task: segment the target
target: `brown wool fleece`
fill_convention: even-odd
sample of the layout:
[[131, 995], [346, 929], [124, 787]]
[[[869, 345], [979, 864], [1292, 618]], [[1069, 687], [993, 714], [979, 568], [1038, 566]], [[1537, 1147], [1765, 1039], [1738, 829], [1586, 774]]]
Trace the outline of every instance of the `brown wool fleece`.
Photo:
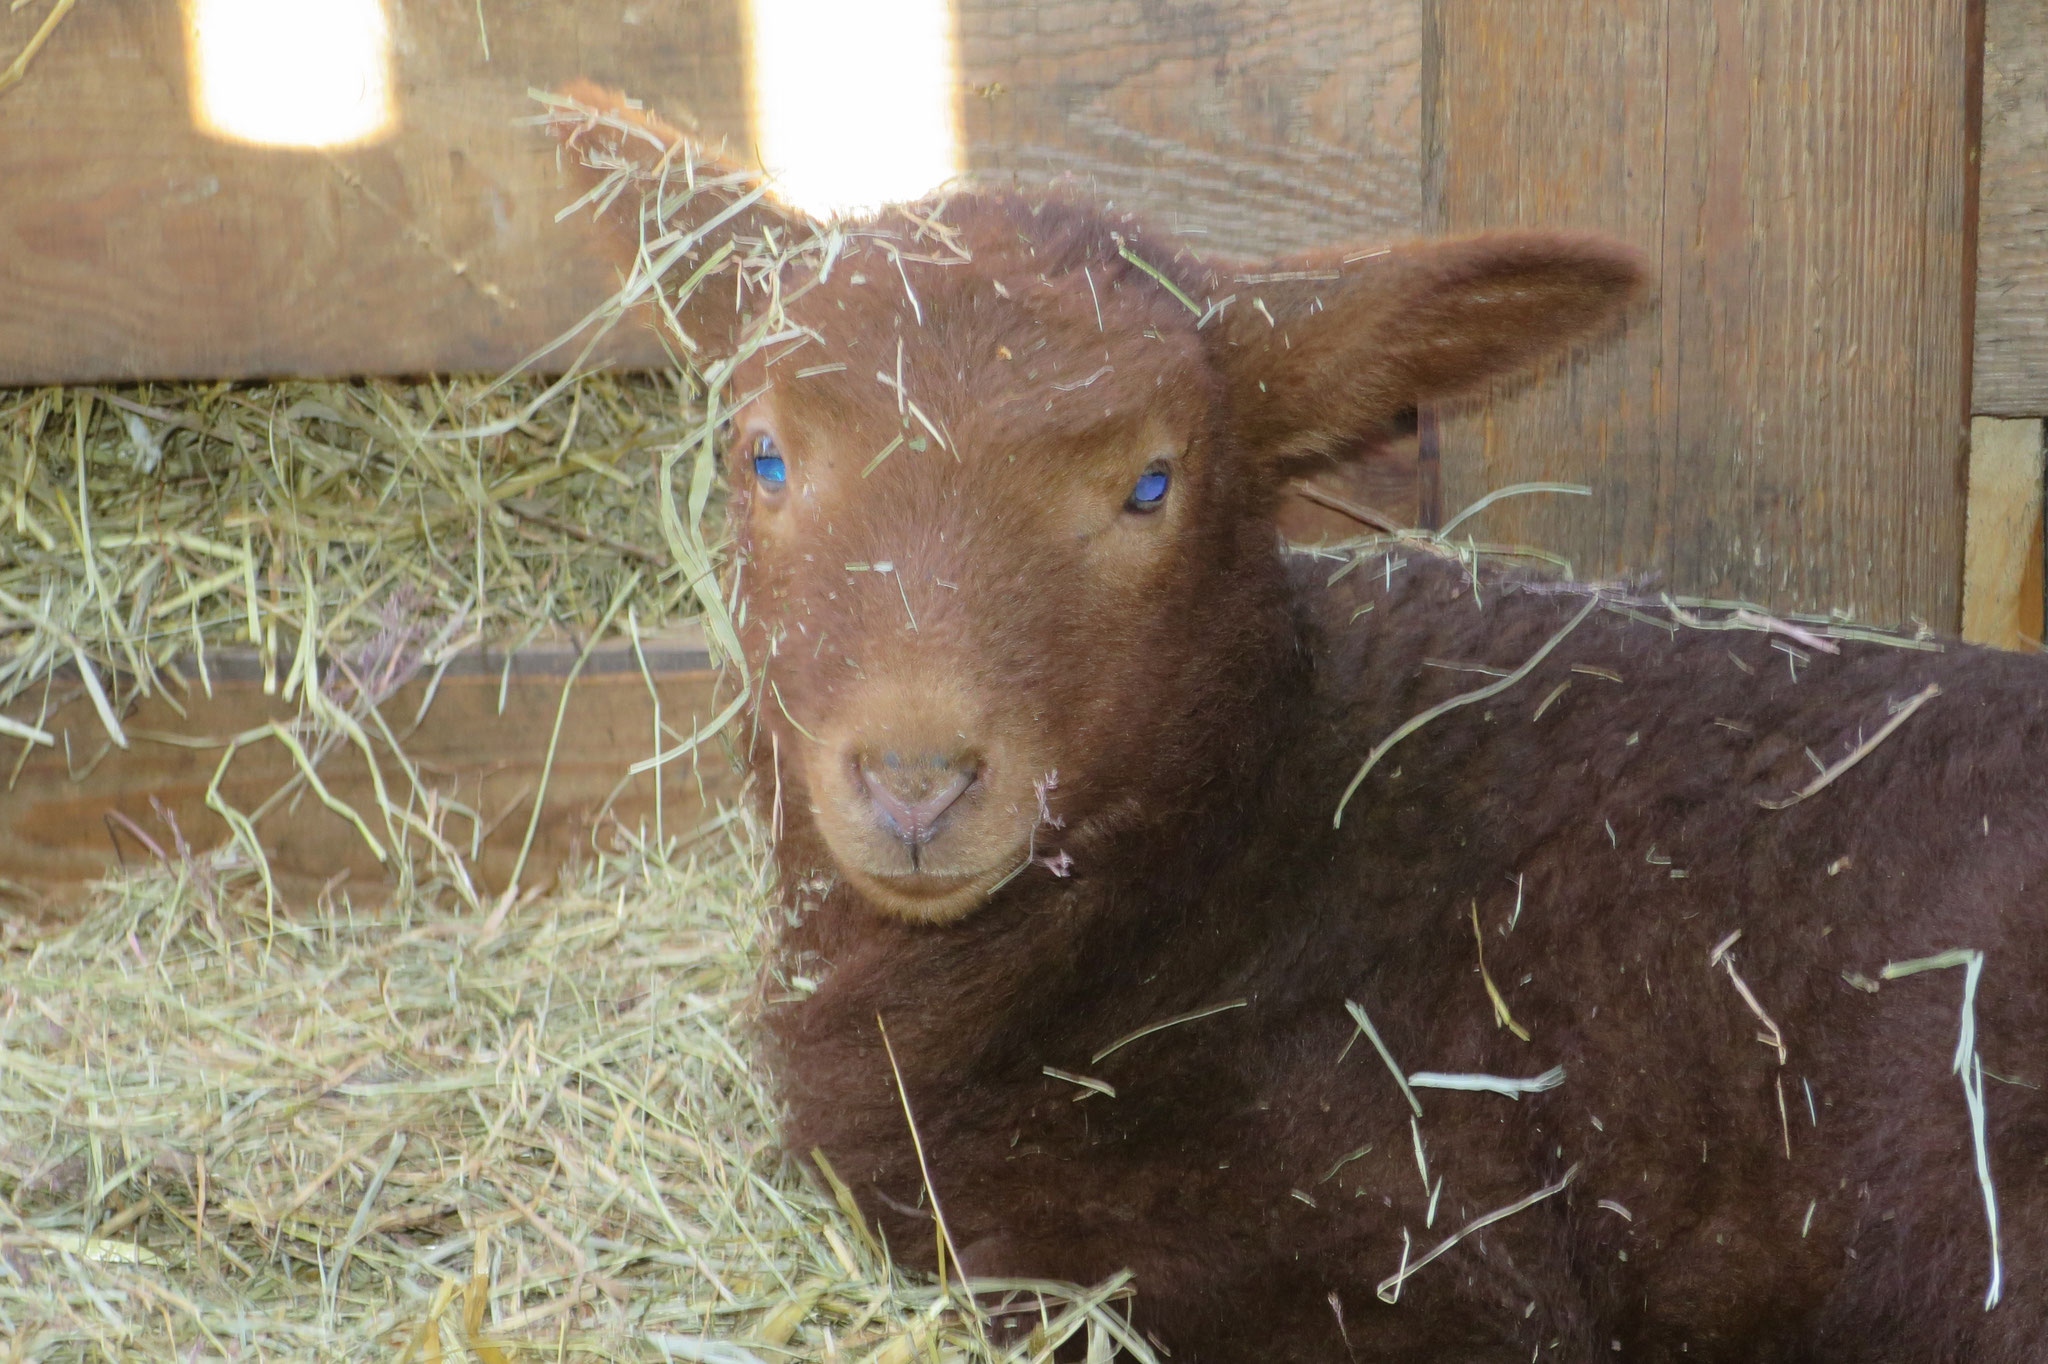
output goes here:
[[[829, 280], [781, 280], [804, 365], [747, 361], [729, 457], [747, 652], [763, 698], [749, 751], [791, 918], [774, 952], [764, 1024], [795, 1156], [822, 1150], [903, 1264], [935, 1267], [934, 1205], [970, 1274], [1091, 1281], [1133, 1270], [1136, 1323], [1184, 1361], [1489, 1360], [2034, 1360], [2048, 1334], [2048, 761], [2048, 663], [1955, 645], [1933, 652], [1711, 623], [1466, 566], [1420, 544], [1340, 565], [1276, 549], [1272, 515], [1286, 477], [1408, 409], [1521, 371], [1615, 318], [1640, 292], [1639, 257], [1597, 238], [1525, 232], [1246, 265], [1215, 261], [1066, 195], [964, 195], [855, 226]], [[1883, 979], [1883, 967], [1962, 947], [1984, 954], [1974, 1013], [2002, 1238], [2003, 1302], [1983, 1310], [1992, 1250], [1963, 1086], [1953, 1071], [1965, 970]], [[1519, 1096], [1415, 1087], [1414, 1108], [1354, 1019], [1363, 1013], [1399, 1070], [1563, 1081]], [[1364, 759], [1414, 716], [1520, 670], [1489, 698], [1450, 708], [1386, 750], [1334, 818]]]

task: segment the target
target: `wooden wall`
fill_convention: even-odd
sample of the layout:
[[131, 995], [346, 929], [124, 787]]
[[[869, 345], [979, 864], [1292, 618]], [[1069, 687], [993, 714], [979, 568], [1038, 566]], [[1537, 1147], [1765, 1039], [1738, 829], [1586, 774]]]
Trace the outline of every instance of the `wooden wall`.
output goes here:
[[[1849, 9], [1812, 0], [1550, 0], [1535, 6], [1441, 0], [957, 0], [965, 160], [977, 178], [1036, 182], [1064, 174], [1235, 255], [1509, 222], [1579, 223], [1613, 230], [1653, 251], [1663, 299], [1620, 344], [1547, 389], [1435, 416], [1407, 515], [1438, 516], [1499, 482], [1541, 474], [1597, 484], [1593, 501], [1504, 504], [1486, 528], [1563, 547], [1584, 571], [1656, 570], [1676, 587], [1954, 628], [1960, 615], [1968, 412], [2041, 417], [2048, 402], [2048, 23], [2032, 0], [1951, 0]], [[0, 110], [0, 383], [500, 368], [556, 335], [604, 291], [612, 273], [577, 225], [551, 221], [570, 194], [544, 141], [515, 121], [532, 111], [527, 88], [586, 73], [698, 117], [705, 135], [749, 147], [746, 0], [412, 0], [395, 6], [403, 128], [389, 143], [332, 154], [237, 149], [189, 131], [181, 20], [168, 0], [94, 0], [71, 11]], [[1982, 241], [1969, 221], [1975, 20], [1985, 24]], [[42, 16], [38, 3], [0, 17], [0, 54], [14, 50]], [[654, 362], [653, 344], [624, 339], [618, 359]]]
[[1065, 176], [1230, 254], [1263, 255], [1348, 241], [1378, 241], [1414, 234], [1419, 227], [1420, 8], [1408, 0], [1224, 0], [1220, 3], [1140, 3], [1135, 0], [959, 0], [963, 134], [969, 170], [983, 180], [1039, 183]]
[[1973, 18], [1967, 0], [1861, 7], [1816, 0], [1559, 0], [1521, 7], [1436, 0], [1430, 6], [1425, 172], [1431, 226], [1454, 233], [1510, 223], [1607, 229], [1649, 251], [1660, 297], [1620, 342], [1555, 380], [1443, 417], [1440, 432], [1444, 507], [1456, 507], [1508, 482], [1556, 478], [1593, 485], [1594, 496], [1503, 502], [1480, 529], [1501, 538], [1562, 548], [1585, 575], [1655, 571], [1674, 589], [1955, 631], [1960, 622], [1970, 343]]
[[[401, 128], [389, 141], [351, 151], [315, 152], [239, 147], [195, 133], [189, 113], [182, 7], [173, 0], [88, 0], [65, 17], [19, 83], [0, 98], [0, 385], [138, 378], [169, 379], [501, 370], [561, 333], [608, 291], [613, 271], [552, 217], [568, 199], [548, 141], [517, 121], [537, 112], [527, 90], [595, 71], [654, 100], [694, 110], [707, 137], [744, 136], [746, 103], [739, 0], [591, 0], [537, 5], [418, 0], [392, 6]], [[43, 14], [41, 6], [0, 14], [0, 52], [12, 52]], [[661, 350], [640, 336], [622, 356], [656, 364]]]
[[[522, 888], [549, 885], [562, 867], [614, 846], [618, 831], [673, 838], [691, 833], [718, 803], [738, 795], [737, 773], [719, 744], [643, 775], [629, 769], [710, 719], [723, 704], [700, 631], [644, 641], [647, 672], [627, 642], [596, 648], [573, 682], [572, 705], [560, 706], [579, 649], [565, 642], [535, 643], [512, 658], [482, 650], [456, 657], [436, 684], [422, 675], [378, 704], [427, 790], [414, 791], [382, 737], [371, 739], [385, 787], [395, 804], [429, 820], [462, 856], [485, 897], [503, 893], [518, 867]], [[218, 772], [220, 798], [231, 809], [255, 818], [280, 896], [294, 904], [338, 888], [371, 900], [391, 884], [391, 873], [350, 821], [295, 781], [300, 771], [284, 744], [266, 737], [239, 746], [224, 771], [228, 737], [294, 718], [299, 706], [265, 693], [257, 656], [228, 648], [211, 654], [206, 686], [192, 670], [183, 689], [139, 700], [122, 720], [129, 747], [115, 748], [76, 676], [60, 677], [47, 714], [36, 697], [5, 712], [54, 736], [48, 746], [8, 739], [0, 808], [0, 940], [8, 911], [61, 908], [114, 868], [178, 855], [178, 839], [200, 853], [224, 844], [230, 830], [207, 801]], [[412, 865], [429, 866], [432, 853], [401, 823], [383, 817], [369, 767], [357, 750], [345, 745], [320, 757], [318, 769], [328, 793], [361, 816], [386, 850], [407, 848]], [[656, 693], [666, 734], [656, 741]]]
[[[95, 0], [67, 15], [20, 84], [0, 98], [0, 340], [0, 384], [502, 369], [558, 335], [603, 295], [612, 272], [579, 223], [555, 224], [553, 214], [573, 196], [545, 138], [517, 122], [537, 111], [527, 92], [585, 74], [632, 92], [744, 155], [750, 149], [744, 0], [588, 0], [551, 4], [416, 0], [393, 7], [402, 126], [394, 138], [367, 148], [318, 153], [235, 147], [192, 131], [180, 8], [167, 0]], [[1229, 249], [1249, 252], [1413, 233], [1421, 214], [1417, 159], [1418, 14], [1412, 0], [1358, 6], [1333, 0], [1174, 4], [1066, 0], [1030, 5], [964, 0], [959, 9], [962, 120], [970, 171], [1037, 182], [1071, 171], [1087, 184]], [[659, 363], [660, 349], [641, 336], [613, 353], [626, 362]], [[42, 16], [32, 9], [0, 24], [0, 52]]]

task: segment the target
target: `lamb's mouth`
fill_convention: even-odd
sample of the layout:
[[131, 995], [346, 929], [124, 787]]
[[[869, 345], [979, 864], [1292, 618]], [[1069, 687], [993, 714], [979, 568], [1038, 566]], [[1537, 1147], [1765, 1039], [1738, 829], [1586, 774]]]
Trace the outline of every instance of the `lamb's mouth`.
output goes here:
[[971, 873], [935, 873], [922, 871], [882, 874], [844, 869], [846, 880], [876, 908], [905, 920], [937, 924], [950, 923], [961, 919], [985, 901], [990, 893], [1010, 875], [1013, 866], [1007, 865]]

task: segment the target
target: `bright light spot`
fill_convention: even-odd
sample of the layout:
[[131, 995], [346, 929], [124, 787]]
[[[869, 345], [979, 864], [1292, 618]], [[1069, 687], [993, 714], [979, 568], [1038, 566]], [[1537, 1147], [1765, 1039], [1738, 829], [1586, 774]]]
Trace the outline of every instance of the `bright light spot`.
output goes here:
[[819, 216], [843, 213], [918, 198], [962, 170], [956, 97], [957, 68], [951, 0], [752, 0], [754, 122], [760, 153], [784, 200]]
[[388, 134], [397, 124], [392, 92], [390, 31], [382, 0], [186, 0], [195, 121], [201, 130], [229, 140], [278, 147], [318, 148], [360, 143]]

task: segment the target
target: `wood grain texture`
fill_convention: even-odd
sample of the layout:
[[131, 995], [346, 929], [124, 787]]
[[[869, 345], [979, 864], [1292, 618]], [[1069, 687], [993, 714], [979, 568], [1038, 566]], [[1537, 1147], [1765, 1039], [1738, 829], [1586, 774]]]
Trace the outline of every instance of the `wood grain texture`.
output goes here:
[[1985, 44], [1983, 80], [1982, 161], [1973, 408], [1978, 413], [2018, 417], [2048, 415], [2048, 14], [2036, 0], [1984, 0]]
[[1962, 638], [2003, 648], [2040, 648], [2043, 632], [2043, 529], [2044, 431], [2041, 419], [1978, 417], [1972, 420]]
[[[67, 17], [0, 119], [0, 384], [501, 369], [556, 336], [609, 290], [610, 253], [552, 215], [573, 197], [545, 139], [516, 121], [534, 112], [526, 91], [582, 74], [625, 89], [668, 112], [693, 111], [703, 134], [748, 152], [744, 0], [584, 0], [576, 5], [424, 0], [394, 6], [402, 129], [382, 145], [329, 153], [251, 149], [203, 138], [189, 123], [182, 17], [166, 0], [97, 0]], [[1418, 0], [1197, 2], [1052, 0], [1027, 5], [971, 0], [959, 11], [968, 165], [989, 178], [1040, 183], [1063, 174], [1229, 251], [1250, 254], [1411, 234], [1417, 225]], [[658, 364], [662, 354], [650, 333], [631, 331], [610, 354], [627, 363]]]
[[1339, 242], [1375, 242], [1414, 234], [1420, 221], [1418, 145], [1421, 46], [1416, 0], [1038, 0], [963, 0], [958, 9], [968, 169], [982, 182], [1043, 183], [1062, 176], [1176, 231], [1199, 234], [1220, 253], [1254, 257]]
[[[286, 151], [235, 146], [197, 134], [190, 123], [182, 8], [165, 0], [95, 0], [71, 12], [21, 83], [0, 105], [0, 385], [101, 380], [500, 370], [559, 334], [609, 291], [615, 273], [586, 228], [552, 219], [576, 194], [540, 132], [517, 123], [537, 111], [527, 92], [584, 73], [675, 109], [694, 109], [706, 135], [744, 137], [744, 58], [738, 0], [580, 0], [575, 6], [418, 0], [392, 6], [401, 128], [388, 142], [344, 152]], [[657, 363], [662, 353], [650, 334], [634, 333], [615, 354], [632, 362]], [[0, 24], [5, 34], [36, 16], [32, 9]]]
[[[201, 853], [224, 842], [228, 829], [204, 802], [229, 737], [295, 715], [296, 708], [263, 693], [256, 656], [226, 652], [211, 659], [212, 695], [195, 684], [176, 697], [144, 699], [123, 719], [132, 747], [116, 750], [75, 682], [47, 717], [9, 710], [57, 737], [54, 748], [0, 742], [11, 781], [0, 788], [0, 909], [61, 907], [118, 864], [154, 855], [109, 813], [124, 815], [166, 849], [174, 847], [173, 825]], [[428, 681], [417, 679], [383, 701], [381, 711], [441, 803], [460, 802], [479, 818], [447, 813], [443, 830], [467, 852], [486, 892], [506, 887], [525, 835], [574, 646], [524, 650], [507, 676], [502, 655], [472, 654], [447, 670], [422, 721], [413, 727]], [[629, 642], [594, 649], [572, 691], [522, 884], [545, 885], [570, 861], [587, 855], [613, 824], [655, 832], [655, 778], [628, 775], [629, 766], [655, 751], [653, 704]], [[340, 877], [354, 896], [375, 900], [389, 876], [350, 822], [304, 791], [257, 822], [257, 830], [282, 893], [300, 903]], [[716, 715], [715, 684], [699, 635], [645, 643], [670, 742]], [[702, 820], [708, 802], [735, 795], [738, 779], [722, 748], [714, 744], [661, 770], [661, 818], [666, 834], [683, 835]], [[229, 806], [250, 814], [294, 777], [297, 768], [282, 744], [266, 738], [239, 748], [220, 785]], [[389, 836], [361, 753], [344, 745], [321, 761], [319, 771], [331, 792], [364, 816], [380, 839]], [[404, 800], [404, 777], [380, 742], [380, 765], [395, 799]]]
[[1425, 189], [1434, 226], [1454, 232], [1515, 223], [1604, 229], [1649, 252], [1659, 300], [1587, 364], [1441, 417], [1439, 456], [1447, 511], [1505, 483], [1542, 478], [1590, 483], [1592, 498], [1512, 499], [1484, 516], [1483, 535], [1550, 546], [1572, 556], [1582, 575], [1651, 570], [1672, 588], [1953, 630], [1960, 624], [1968, 359], [1968, 84], [1973, 58], [1968, 0], [1851, 9], [1810, 0], [1719, 0], [1694, 6], [1635, 0], [1497, 6], [1438, 0], [1429, 7]]

